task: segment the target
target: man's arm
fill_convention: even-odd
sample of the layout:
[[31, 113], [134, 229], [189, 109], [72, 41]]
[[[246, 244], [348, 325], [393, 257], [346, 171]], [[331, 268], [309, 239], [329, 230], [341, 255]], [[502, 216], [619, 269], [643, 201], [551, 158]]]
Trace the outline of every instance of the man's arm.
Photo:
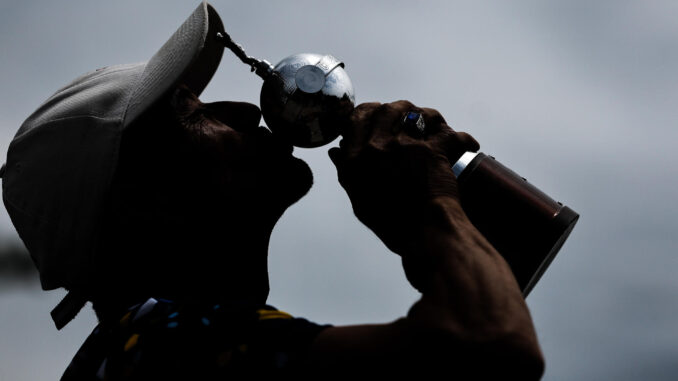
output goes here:
[[507, 263], [466, 217], [457, 197], [456, 183], [450, 172], [448, 159], [434, 153], [439, 149], [449, 156], [478, 147], [476, 141], [466, 135], [452, 133], [438, 113], [422, 108], [429, 124], [441, 119], [443, 135], [426, 138], [424, 142], [414, 141], [399, 133], [391, 134], [397, 127], [399, 116], [415, 106], [406, 101], [392, 104], [360, 106], [354, 118], [352, 131], [347, 131], [341, 149], [330, 153], [338, 169], [340, 181], [349, 194], [357, 217], [374, 231], [391, 249], [402, 257], [407, 279], [423, 294], [406, 316], [390, 324], [335, 327], [324, 330], [316, 339], [312, 347], [311, 360], [315, 366], [346, 371], [352, 368], [397, 369], [444, 369], [448, 375], [481, 378], [491, 376], [516, 376], [520, 379], [538, 379], [543, 372], [543, 360], [529, 312], [515, 279]]

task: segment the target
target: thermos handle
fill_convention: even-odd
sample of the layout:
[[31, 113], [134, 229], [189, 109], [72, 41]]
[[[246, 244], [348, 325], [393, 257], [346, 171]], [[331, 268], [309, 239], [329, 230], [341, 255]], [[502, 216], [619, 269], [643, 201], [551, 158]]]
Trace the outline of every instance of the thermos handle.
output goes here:
[[453, 166], [453, 171], [458, 181], [462, 206], [470, 220], [504, 258], [509, 263], [525, 298], [546, 270], [571, 232], [579, 217], [572, 209], [554, 200], [511, 170], [490, 156], [483, 153], [466, 152]]

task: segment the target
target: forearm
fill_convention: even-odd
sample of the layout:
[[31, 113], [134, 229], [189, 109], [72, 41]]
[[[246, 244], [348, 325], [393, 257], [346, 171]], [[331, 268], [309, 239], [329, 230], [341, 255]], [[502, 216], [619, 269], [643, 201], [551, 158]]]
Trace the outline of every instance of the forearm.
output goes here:
[[[374, 334], [373, 340], [385, 353], [399, 353], [408, 358], [417, 357], [413, 364], [431, 364], [456, 367], [472, 373], [477, 368], [486, 368], [484, 361], [488, 361], [520, 379], [539, 378], [543, 363], [527, 307], [509, 266], [486, 239], [470, 223], [458, 201], [458, 186], [449, 163], [468, 151], [476, 152], [480, 146], [470, 135], [452, 130], [437, 111], [418, 107], [404, 100], [389, 104], [368, 103], [356, 107], [345, 129], [340, 147], [329, 150], [330, 157], [337, 168], [339, 181], [349, 195], [356, 216], [367, 226], [393, 251], [401, 256], [408, 280], [422, 292], [422, 298], [411, 307], [407, 317], [391, 324], [363, 329]], [[355, 328], [337, 329], [328, 331], [323, 341], [333, 347], [340, 343], [363, 349], [367, 336]], [[413, 135], [403, 125], [403, 115], [420, 114], [426, 121], [426, 133]], [[398, 345], [378, 337], [377, 332], [396, 337]]]
[[430, 220], [425, 224], [414, 243], [403, 256], [403, 264], [408, 277], [422, 293], [421, 299], [413, 305], [408, 314], [408, 321], [425, 330], [430, 330], [447, 338], [465, 345], [502, 348], [507, 346], [538, 362], [542, 361], [535, 331], [525, 302], [510, 268], [503, 258], [470, 222], [456, 200], [444, 199], [435, 201]]

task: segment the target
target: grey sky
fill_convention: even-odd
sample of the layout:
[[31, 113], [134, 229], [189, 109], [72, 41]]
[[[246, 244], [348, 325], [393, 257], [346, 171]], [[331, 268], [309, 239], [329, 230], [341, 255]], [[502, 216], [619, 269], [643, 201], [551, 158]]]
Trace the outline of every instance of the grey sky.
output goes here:
[[[528, 300], [547, 361], [546, 380], [597, 380], [674, 379], [678, 369], [678, 311], [677, 204], [673, 199], [678, 193], [678, 127], [678, 3], [671, 1], [573, 1], [467, 2], [337, 1], [233, 2], [213, 0], [229, 32], [251, 54], [275, 62], [291, 54], [302, 52], [330, 53], [343, 60], [353, 81], [358, 102], [408, 99], [418, 105], [438, 108], [454, 128], [472, 133], [481, 144], [482, 149], [582, 215], [571, 237]], [[274, 233], [270, 249], [271, 305], [318, 322], [341, 324], [390, 321], [405, 313], [417, 296], [405, 281], [398, 259], [355, 219], [325, 151], [330, 147], [295, 151], [314, 169], [316, 184], [307, 197], [288, 211]], [[199, 1], [88, 1], [50, 2], [28, 0], [0, 3], [0, 162], [19, 124], [56, 89], [82, 73], [106, 65], [147, 60], [193, 10]], [[0, 380], [32, 380], [57, 378], [95, 322], [87, 311], [61, 333], [53, 329], [48, 313], [61, 294], [0, 284]], [[258, 103], [260, 80], [227, 52], [218, 72], [202, 98], [207, 101], [234, 99]], [[16, 237], [3, 207], [0, 211], [0, 243]]]

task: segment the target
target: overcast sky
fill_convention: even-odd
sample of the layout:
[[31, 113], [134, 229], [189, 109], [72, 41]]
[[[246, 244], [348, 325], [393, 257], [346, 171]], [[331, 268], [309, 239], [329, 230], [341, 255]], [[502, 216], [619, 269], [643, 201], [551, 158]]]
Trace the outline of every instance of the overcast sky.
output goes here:
[[[561, 1], [469, 2], [333, 1], [237, 2], [213, 1], [228, 31], [250, 54], [274, 62], [299, 52], [330, 53], [344, 61], [355, 88], [358, 102], [409, 99], [417, 105], [438, 108], [453, 127], [474, 134], [482, 149], [582, 215], [577, 227], [528, 300], [547, 363], [545, 380], [670, 380], [678, 374], [678, 259], [675, 253], [678, 229], [678, 155], [674, 147], [678, 139], [678, 1]], [[316, 184], [307, 197], [289, 210], [276, 228], [270, 248], [271, 305], [318, 322], [340, 324], [390, 321], [404, 314], [417, 296], [405, 280], [398, 259], [354, 218], [326, 153], [328, 147], [295, 151], [313, 168]], [[3, 1], [0, 10], [0, 162], [5, 158], [9, 142], [23, 120], [56, 89], [83, 73], [105, 65], [148, 60], [197, 5], [199, 1]], [[90, 310], [82, 313], [69, 327], [57, 333], [48, 315], [63, 293], [0, 283], [0, 380], [56, 380], [96, 322]], [[257, 103], [261, 81], [226, 51], [219, 71], [202, 97], [204, 101], [239, 100]], [[4, 208], [0, 207], [0, 243], [17, 239]]]

